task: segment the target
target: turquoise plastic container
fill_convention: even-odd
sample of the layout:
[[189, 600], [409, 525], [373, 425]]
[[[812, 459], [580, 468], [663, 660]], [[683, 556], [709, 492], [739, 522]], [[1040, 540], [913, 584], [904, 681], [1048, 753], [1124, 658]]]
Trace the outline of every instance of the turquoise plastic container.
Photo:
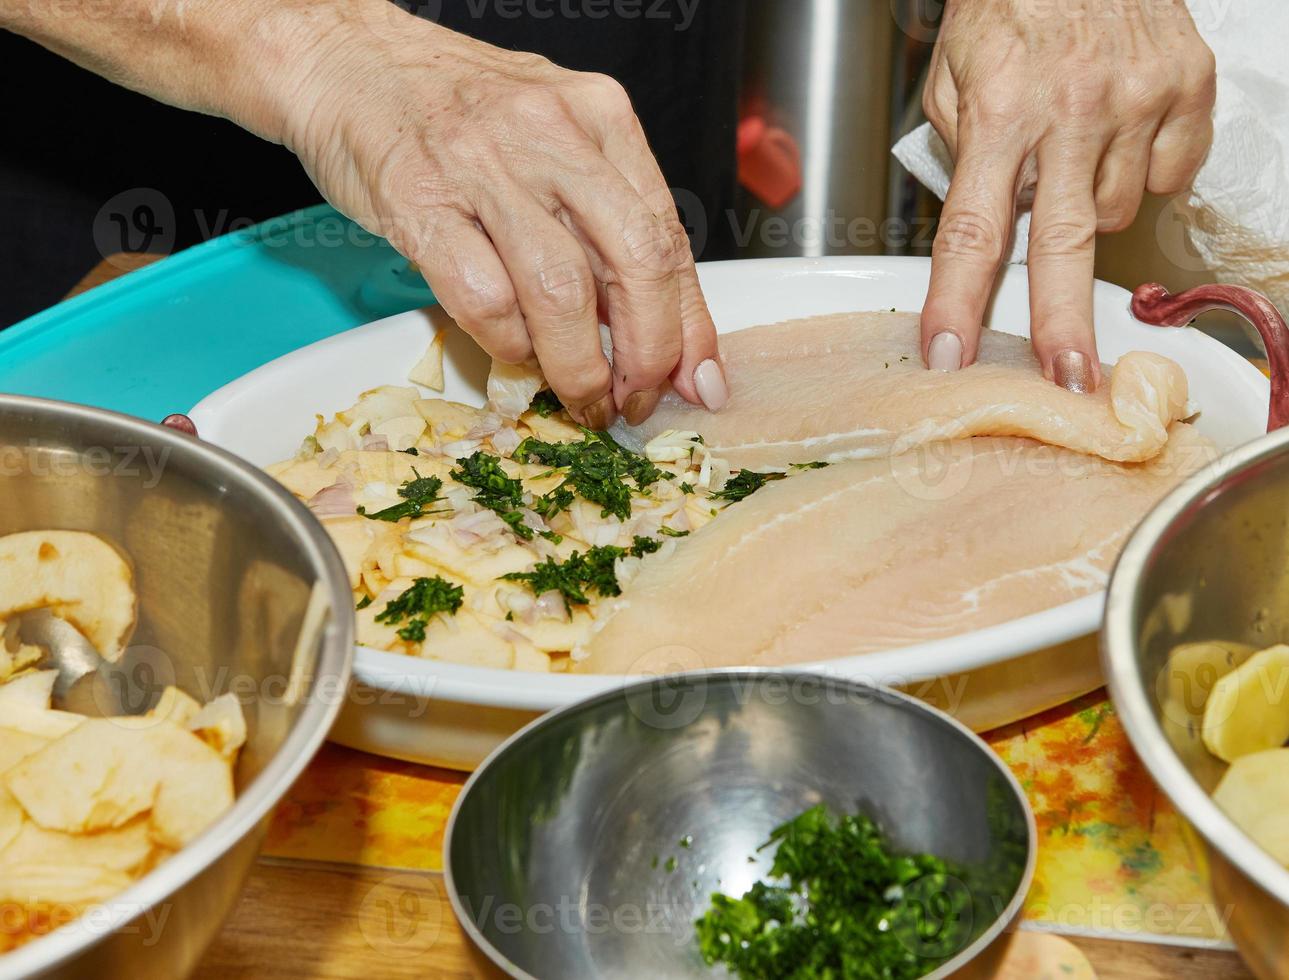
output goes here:
[[222, 385], [285, 353], [372, 320], [432, 304], [435, 299], [422, 279], [383, 239], [377, 239], [327, 205], [318, 205], [200, 244], [51, 308], [0, 332], [0, 391], [59, 399], [120, 411], [156, 421], [173, 412], [184, 412]]

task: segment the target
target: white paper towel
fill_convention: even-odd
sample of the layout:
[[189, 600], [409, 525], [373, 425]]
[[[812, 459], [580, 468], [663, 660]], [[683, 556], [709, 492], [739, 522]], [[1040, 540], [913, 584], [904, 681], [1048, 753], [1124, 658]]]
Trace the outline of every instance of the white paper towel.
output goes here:
[[[1200, 32], [1215, 54], [1218, 76], [1214, 146], [1191, 191], [1176, 201], [1197, 252], [1219, 281], [1250, 286], [1268, 295], [1282, 310], [1289, 309], [1289, 59], [1284, 52], [1289, 39], [1289, 1], [1280, 0], [1186, 0]], [[946, 196], [953, 165], [946, 146], [928, 123], [903, 138], [892, 151], [905, 168], [942, 199]], [[1030, 215], [1019, 213], [1010, 262], [1025, 262]]]

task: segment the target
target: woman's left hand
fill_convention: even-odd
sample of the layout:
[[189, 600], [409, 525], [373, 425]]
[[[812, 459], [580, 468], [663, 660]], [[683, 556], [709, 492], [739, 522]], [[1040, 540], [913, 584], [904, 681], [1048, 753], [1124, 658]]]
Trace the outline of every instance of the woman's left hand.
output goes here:
[[953, 371], [975, 361], [985, 310], [1010, 240], [1018, 201], [1033, 199], [1029, 262], [1032, 339], [1046, 377], [1071, 390], [1088, 391], [1101, 382], [1093, 327], [1092, 292], [1096, 234], [1126, 229], [1139, 209], [1144, 191], [1170, 195], [1187, 189], [1210, 149], [1216, 84], [1214, 57], [1199, 35], [1182, 0], [1157, 0], [1149, 5], [1110, 0], [1065, 0], [1056, 4], [1021, 0], [949, 0], [923, 101], [926, 114], [955, 157], [956, 168], [934, 246], [931, 285], [922, 316], [922, 349], [929, 367]]

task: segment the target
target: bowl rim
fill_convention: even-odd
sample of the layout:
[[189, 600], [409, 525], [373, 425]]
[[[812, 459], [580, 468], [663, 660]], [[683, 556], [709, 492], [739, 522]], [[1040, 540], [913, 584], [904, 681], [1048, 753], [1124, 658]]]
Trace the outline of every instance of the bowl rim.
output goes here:
[[[92, 918], [81, 916], [54, 931], [0, 957], [0, 980], [7, 980], [52, 971], [78, 957], [122, 927], [161, 904], [217, 862], [263, 821], [320, 748], [346, 698], [354, 655], [354, 623], [348, 578], [339, 554], [323, 527], [299, 501], [262, 471], [229, 452], [176, 431], [136, 417], [67, 402], [0, 393], [0, 415], [22, 413], [69, 422], [111, 425], [127, 444], [158, 445], [171, 456], [188, 455], [212, 469], [212, 475], [250, 490], [299, 540], [317, 576], [315, 588], [323, 588], [329, 613], [310, 674], [300, 715], [262, 770], [244, 787], [229, 810], [189, 844], [111, 900], [94, 906]], [[319, 689], [322, 683], [334, 684], [335, 694]]]
[[517, 980], [540, 980], [512, 963], [484, 937], [459, 896], [452, 868], [452, 844], [457, 820], [470, 793], [489, 768], [524, 739], [570, 715], [651, 687], [660, 681], [677, 682], [726, 683], [743, 679], [751, 682], [767, 678], [794, 685], [803, 681], [843, 686], [888, 701], [897, 702], [944, 725], [971, 744], [1002, 775], [1025, 819], [1027, 852], [1026, 865], [1012, 897], [981, 934], [971, 944], [920, 980], [943, 980], [979, 956], [1008, 929], [1020, 913], [1031, 888], [1036, 869], [1039, 836], [1031, 806], [1015, 774], [982, 738], [949, 714], [910, 695], [885, 686], [805, 669], [732, 667], [680, 673], [642, 679], [619, 677], [613, 690], [604, 691], [545, 714], [524, 726], [492, 751], [467, 779], [451, 810], [443, 837], [443, 875], [448, 897], [456, 919], [470, 941], [499, 969]]
[[1289, 872], [1238, 827], [1214, 801], [1184, 765], [1164, 733], [1138, 670], [1135, 622], [1139, 611], [1139, 585], [1157, 544], [1171, 532], [1184, 514], [1204, 507], [1207, 496], [1241, 472], [1289, 451], [1289, 428], [1237, 448], [1197, 472], [1168, 494], [1134, 531], [1116, 564], [1108, 591], [1105, 621], [1102, 631], [1101, 658], [1114, 706], [1133, 747], [1152, 777], [1208, 845], [1282, 904], [1289, 907]]

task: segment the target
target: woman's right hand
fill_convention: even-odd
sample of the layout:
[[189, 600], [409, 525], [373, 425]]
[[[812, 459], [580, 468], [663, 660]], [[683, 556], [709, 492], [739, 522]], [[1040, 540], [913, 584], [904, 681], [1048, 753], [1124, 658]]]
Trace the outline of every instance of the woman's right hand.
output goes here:
[[[620, 411], [632, 424], [649, 417], [667, 380], [685, 399], [717, 411], [729, 397], [712, 324], [675, 204], [622, 86], [605, 76], [566, 71], [537, 56], [497, 49], [410, 16], [387, 0], [359, 0], [332, 8], [337, 17], [307, 45], [309, 71], [295, 76], [300, 90], [289, 99], [279, 138], [297, 154], [327, 201], [393, 246], [419, 267], [443, 307], [495, 358], [516, 364], [535, 355], [552, 389], [579, 420], [593, 428], [606, 428]], [[602, 316], [613, 334], [613, 367], [602, 353], [599, 325]]]

